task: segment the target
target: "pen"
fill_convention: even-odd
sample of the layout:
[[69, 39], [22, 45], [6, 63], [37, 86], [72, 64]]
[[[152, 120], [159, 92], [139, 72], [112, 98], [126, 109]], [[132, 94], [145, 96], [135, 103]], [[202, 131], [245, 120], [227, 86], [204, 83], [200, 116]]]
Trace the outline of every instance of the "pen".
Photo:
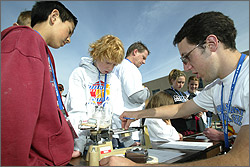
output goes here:
[[137, 120], [135, 118], [123, 117], [124, 119], [135, 120]]

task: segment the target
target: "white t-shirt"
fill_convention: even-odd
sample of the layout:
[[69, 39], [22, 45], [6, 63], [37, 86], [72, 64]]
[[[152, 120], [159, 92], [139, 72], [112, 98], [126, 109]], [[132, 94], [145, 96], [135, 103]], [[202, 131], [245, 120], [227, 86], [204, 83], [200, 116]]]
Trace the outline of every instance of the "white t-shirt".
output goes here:
[[[249, 57], [247, 57], [243, 63], [235, 88], [232, 99], [231, 109], [229, 115], [228, 126], [228, 130], [229, 136], [233, 135], [237, 135], [242, 125], [249, 125]], [[208, 85], [195, 97], [193, 99], [196, 104], [201, 107], [216, 114], [218, 113], [220, 119], [222, 115], [221, 112], [221, 93], [222, 83], [223, 81], [224, 88], [223, 97], [224, 113], [226, 113], [228, 104], [229, 95], [231, 90], [231, 86], [235, 71], [235, 70], [222, 80], [218, 79]]]
[[[144, 87], [142, 84], [142, 77], [140, 72], [138, 68], [132, 63], [129, 60], [125, 59], [124, 59], [121, 64], [117, 65], [114, 69], [113, 71], [120, 80], [121, 81], [122, 91], [122, 95], [124, 103], [124, 111], [135, 111], [143, 109], [145, 103], [132, 103], [129, 99], [129, 97], [135, 93], [144, 89]], [[138, 120], [131, 123], [130, 127], [139, 127], [140, 125], [140, 120]], [[140, 139], [139, 134], [139, 132], [133, 132], [132, 138], [135, 140], [139, 140]]]
[[140, 110], [143, 108], [144, 104], [135, 103], [131, 103], [128, 97], [139, 91], [144, 89], [144, 88], [142, 84], [142, 78], [141, 74], [139, 70], [134, 64], [130, 62], [126, 59], [124, 59], [121, 64], [117, 65], [114, 69], [114, 71], [113, 71], [120, 80], [121, 81], [122, 89], [122, 95], [124, 102], [124, 110], [126, 111], [130, 111], [130, 110], [134, 111], [136, 110]]
[[180, 138], [178, 133], [175, 128], [171, 125], [167, 125], [162, 119], [148, 118], [145, 119], [145, 124], [143, 125], [147, 125], [149, 135], [150, 139], [150, 141], [172, 141], [179, 140]]

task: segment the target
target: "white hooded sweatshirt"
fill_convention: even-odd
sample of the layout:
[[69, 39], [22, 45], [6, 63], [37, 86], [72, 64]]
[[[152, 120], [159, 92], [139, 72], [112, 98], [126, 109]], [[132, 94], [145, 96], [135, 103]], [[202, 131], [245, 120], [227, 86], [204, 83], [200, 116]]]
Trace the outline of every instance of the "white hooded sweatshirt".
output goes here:
[[[100, 99], [104, 96], [104, 90], [105, 74], [100, 73], [96, 66], [94, 66], [92, 58], [82, 57], [79, 66], [72, 73], [69, 79], [69, 88], [65, 104], [66, 109], [69, 114], [69, 118], [79, 138], [75, 139], [75, 148], [73, 149], [83, 152], [85, 147], [86, 141], [86, 136], [89, 136], [90, 134], [89, 130], [80, 130], [78, 127], [80, 120], [85, 121], [92, 117], [95, 108], [97, 102], [101, 106], [101, 103]], [[112, 73], [108, 73], [106, 79], [106, 93], [105, 104], [104, 108], [105, 112], [113, 112], [112, 123], [112, 129], [121, 128], [121, 121], [119, 120], [119, 116], [123, 111], [123, 106], [124, 106], [122, 97], [121, 84], [119, 79]], [[133, 144], [132, 140], [127, 144]], [[97, 92], [103, 92], [101, 93]]]

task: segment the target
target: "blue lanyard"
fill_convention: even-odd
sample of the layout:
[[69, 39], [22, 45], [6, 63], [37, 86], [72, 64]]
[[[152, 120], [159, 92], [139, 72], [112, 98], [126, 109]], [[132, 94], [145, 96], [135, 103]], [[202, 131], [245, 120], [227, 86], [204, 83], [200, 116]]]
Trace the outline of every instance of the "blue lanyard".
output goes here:
[[[102, 97], [101, 83], [100, 76], [100, 70], [99, 73], [99, 83], [100, 89], [98, 90], [101, 90], [101, 102], [102, 100], [101, 105], [106, 99], [106, 88], [107, 78], [107, 74], [105, 74], [104, 88], [104, 97]], [[105, 104], [105, 102], [103, 105], [104, 108]]]
[[[52, 63], [48, 52], [48, 62], [49, 62], [53, 77], [53, 81], [55, 86], [55, 90], [57, 98], [57, 102], [61, 111], [64, 109], [63, 103], [62, 102], [61, 95], [60, 95], [56, 79]], [[68, 125], [71, 131], [72, 135], [74, 139], [77, 138], [78, 138], [78, 136], [75, 131], [70, 121], [67, 117], [69, 116], [65, 108], [66, 118], [65, 116]], [[40, 33], [39, 32], [35, 30], [38, 34], [42, 37]]]
[[54, 71], [51, 60], [49, 55], [48, 53], [48, 58], [52, 72], [53, 76], [53, 81], [55, 86], [55, 90], [57, 98], [57, 100], [60, 110], [63, 110], [64, 108], [62, 102], [61, 96], [59, 92], [58, 86], [56, 80]]
[[[53, 67], [49, 54], [48, 55], [48, 60], [52, 71], [53, 77], [53, 81], [55, 86], [55, 90], [57, 98], [57, 100], [60, 110], [63, 110], [64, 108], [62, 102], [61, 95], [60, 97], [58, 86], [56, 80], [54, 71]], [[40, 33], [38, 31], [34, 30], [36, 32], [42, 37]], [[66, 113], [66, 109], [65, 111], [65, 112], [68, 117], [67, 111]]]
[[228, 122], [229, 114], [231, 107], [232, 98], [235, 86], [241, 69], [243, 63], [246, 56], [245, 54], [242, 54], [239, 61], [236, 69], [234, 75], [231, 87], [231, 89], [228, 102], [228, 107], [226, 115], [224, 115], [224, 111], [223, 98], [223, 90], [224, 86], [222, 82], [221, 97], [221, 109], [222, 119], [222, 123], [224, 131], [224, 135], [225, 147], [228, 148], [229, 148], [228, 133]]
[[[171, 85], [171, 88], [178, 96], [181, 97], [182, 100], [182, 102], [185, 102], [186, 100], [185, 99], [181, 92], [179, 91], [177, 92]], [[178, 93], [178, 92], [180, 92]], [[180, 93], [180, 94], [179, 93]], [[181, 94], [181, 95], [180, 95]]]
[[[57, 100], [60, 110], [62, 111], [64, 108], [61, 97], [61, 95], [60, 95], [57, 83], [54, 71], [51, 60], [49, 54], [48, 55], [48, 61], [49, 61], [53, 76], [53, 81], [55, 86], [55, 90], [57, 98]], [[65, 108], [66, 117], [65, 117], [70, 129], [74, 139], [77, 138], [78, 138], [78, 136], [75, 131], [70, 121], [67, 117], [69, 116]]]

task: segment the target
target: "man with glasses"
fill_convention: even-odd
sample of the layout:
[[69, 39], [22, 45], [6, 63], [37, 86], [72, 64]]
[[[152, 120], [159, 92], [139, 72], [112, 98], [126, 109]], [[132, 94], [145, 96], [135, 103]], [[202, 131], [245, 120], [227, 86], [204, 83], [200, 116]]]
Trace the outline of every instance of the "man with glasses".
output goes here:
[[[225, 154], [208, 159], [178, 164], [173, 164], [179, 166], [233, 166], [237, 165], [242, 166], [249, 166], [249, 60], [248, 56], [240, 53], [236, 48], [235, 40], [237, 32], [234, 26], [233, 20], [219, 12], [206, 12], [194, 16], [187, 21], [175, 37], [173, 44], [177, 45], [186, 71], [192, 70], [192, 73], [206, 81], [211, 82], [202, 92], [195, 97], [187, 102], [178, 104], [165, 106], [157, 108], [131, 112], [125, 112], [119, 117], [122, 121], [122, 125], [126, 130], [132, 121], [124, 118], [127, 117], [136, 119], [143, 118], [162, 118], [167, 119], [178, 118], [193, 114], [202, 110], [209, 110], [219, 115], [223, 123], [225, 147], [229, 149], [228, 137], [237, 135], [232, 148]], [[109, 157], [100, 161], [100, 165], [118, 165], [133, 166], [140, 165], [145, 166], [145, 164], [137, 164], [127, 159], [120, 157]]]

